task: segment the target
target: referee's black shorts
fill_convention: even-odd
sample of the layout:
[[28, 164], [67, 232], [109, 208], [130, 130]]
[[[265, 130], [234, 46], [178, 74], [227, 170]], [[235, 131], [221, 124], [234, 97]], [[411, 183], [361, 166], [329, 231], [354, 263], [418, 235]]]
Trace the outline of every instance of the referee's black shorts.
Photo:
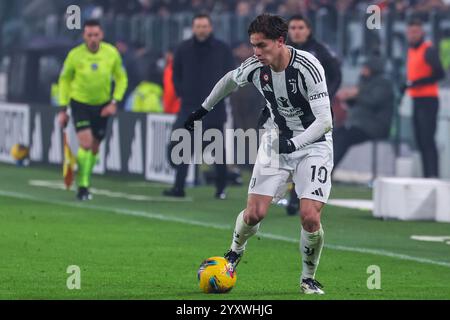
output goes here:
[[92, 133], [95, 138], [100, 141], [104, 139], [106, 132], [109, 117], [102, 117], [101, 114], [102, 109], [109, 104], [109, 102], [101, 105], [88, 105], [71, 99], [70, 107], [71, 105], [71, 113], [76, 132], [78, 132], [89, 127], [92, 131]]

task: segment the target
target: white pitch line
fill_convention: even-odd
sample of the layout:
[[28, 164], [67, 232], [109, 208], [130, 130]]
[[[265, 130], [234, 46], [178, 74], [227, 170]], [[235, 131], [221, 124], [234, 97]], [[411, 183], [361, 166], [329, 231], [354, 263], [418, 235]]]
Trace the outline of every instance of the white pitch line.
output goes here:
[[[94, 188], [90, 188], [90, 192], [95, 195], [100, 195], [108, 197], [116, 198], [120, 198], [137, 201], [165, 202], [192, 202], [193, 200], [191, 197], [175, 198], [160, 196], [155, 197], [138, 194], [131, 194], [103, 189]], [[60, 181], [50, 180], [29, 180], [29, 185], [40, 187], [43, 187], [60, 190], [66, 190], [64, 183]]]
[[[0, 196], [5, 196], [35, 201], [72, 207], [85, 208], [101, 211], [109, 211], [118, 214], [142, 217], [169, 222], [176, 222], [185, 224], [205, 227], [223, 230], [232, 230], [232, 226], [223, 224], [217, 224], [165, 215], [157, 213], [142, 211], [93, 205], [84, 203], [53, 200], [44, 199], [17, 192], [12, 192], [4, 190], [0, 190]], [[331, 244], [325, 244], [326, 248], [334, 250], [353, 252], [383, 256], [403, 260], [446, 267], [450, 269], [450, 263], [448, 262], [439, 261], [396, 253], [383, 250], [353, 247]], [[293, 243], [298, 243], [298, 239], [275, 234], [260, 232], [257, 235], [263, 238], [288, 242]]]
[[148, 182], [129, 182], [125, 184], [130, 187], [134, 187], [139, 188], [137, 187], [148, 188], [163, 188], [170, 187], [171, 185], [167, 183]]

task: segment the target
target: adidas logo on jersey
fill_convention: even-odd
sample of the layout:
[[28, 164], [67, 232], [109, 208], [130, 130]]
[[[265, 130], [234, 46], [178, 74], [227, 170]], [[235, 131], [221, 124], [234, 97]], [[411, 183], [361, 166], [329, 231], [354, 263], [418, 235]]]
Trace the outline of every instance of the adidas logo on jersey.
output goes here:
[[322, 197], [324, 196], [322, 191], [321, 188], [318, 189], [311, 193], [314, 195], [320, 196]]
[[273, 91], [269, 84], [266, 84], [263, 88], [262, 90], [265, 91], [269, 92], [273, 92]]

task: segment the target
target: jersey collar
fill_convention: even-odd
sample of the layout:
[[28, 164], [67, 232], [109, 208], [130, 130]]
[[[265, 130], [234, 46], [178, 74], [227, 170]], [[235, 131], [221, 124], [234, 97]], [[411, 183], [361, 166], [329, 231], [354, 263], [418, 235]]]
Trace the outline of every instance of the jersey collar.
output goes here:
[[288, 48], [291, 52], [291, 58], [289, 63], [288, 66], [292, 66], [295, 60], [296, 52], [296, 50], [291, 46], [287, 46]]

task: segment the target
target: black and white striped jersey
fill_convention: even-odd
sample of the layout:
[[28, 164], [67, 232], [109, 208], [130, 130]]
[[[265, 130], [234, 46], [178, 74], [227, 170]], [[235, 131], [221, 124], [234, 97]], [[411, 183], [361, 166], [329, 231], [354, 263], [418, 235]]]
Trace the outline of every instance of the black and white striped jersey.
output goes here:
[[[251, 57], [242, 63], [241, 66], [234, 70], [232, 74], [233, 81], [239, 86], [243, 86], [252, 83], [265, 98], [267, 102], [267, 106], [270, 110], [272, 121], [267, 121], [275, 125], [283, 136], [291, 138], [305, 131], [316, 119], [317, 112], [329, 112], [331, 117], [330, 101], [328, 96], [326, 80], [323, 68], [319, 61], [310, 53], [287, 46], [291, 52], [291, 59], [287, 68], [281, 72], [275, 72], [271, 68], [260, 63], [256, 57]], [[325, 141], [326, 134], [316, 141]]]

